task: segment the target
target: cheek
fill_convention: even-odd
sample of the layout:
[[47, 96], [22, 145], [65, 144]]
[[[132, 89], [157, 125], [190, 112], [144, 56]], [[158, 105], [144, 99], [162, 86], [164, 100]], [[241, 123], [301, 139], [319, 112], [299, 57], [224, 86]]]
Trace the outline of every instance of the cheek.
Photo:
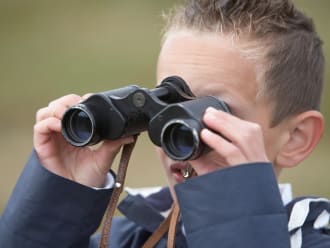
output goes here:
[[274, 162], [277, 154], [280, 149], [280, 145], [278, 141], [279, 141], [278, 137], [280, 137], [280, 133], [275, 129], [267, 129], [263, 131], [264, 136], [264, 140], [266, 152], [269, 160], [273, 162]]
[[166, 170], [166, 167], [167, 169], [169, 163], [169, 159], [166, 155], [161, 148], [157, 147], [156, 148], [156, 152], [159, 158], [161, 163], [165, 170]]
[[271, 116], [269, 112], [267, 106], [269, 105], [265, 104], [259, 103], [254, 113], [256, 115], [252, 119], [251, 121], [259, 124], [262, 130], [264, 145], [268, 159], [273, 163], [275, 159], [279, 149], [278, 138], [281, 134], [280, 131], [282, 130], [278, 127], [275, 127], [271, 128], [270, 125]]
[[171, 190], [172, 194], [172, 196], [174, 191], [172, 188], [175, 183], [173, 180], [171, 173], [170, 166], [172, 162], [172, 160], [164, 153], [162, 149], [157, 147], [156, 150], [158, 156], [162, 165], [168, 184]]

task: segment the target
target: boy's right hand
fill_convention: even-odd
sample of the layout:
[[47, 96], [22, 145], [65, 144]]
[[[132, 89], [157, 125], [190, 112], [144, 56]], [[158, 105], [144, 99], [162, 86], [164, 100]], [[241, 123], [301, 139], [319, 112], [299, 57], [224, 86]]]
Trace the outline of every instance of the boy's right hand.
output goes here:
[[128, 137], [113, 141], [107, 140], [97, 149], [93, 149], [90, 147], [74, 147], [65, 140], [61, 132], [61, 122], [64, 112], [70, 107], [82, 101], [86, 97], [81, 97], [77, 95], [70, 94], [50, 102], [47, 107], [38, 110], [36, 117], [36, 123], [34, 127], [34, 147], [41, 164], [50, 171], [58, 175], [68, 179], [90, 187], [103, 187], [106, 176], [111, 166], [116, 155], [123, 144], [127, 144], [133, 142], [133, 137]]

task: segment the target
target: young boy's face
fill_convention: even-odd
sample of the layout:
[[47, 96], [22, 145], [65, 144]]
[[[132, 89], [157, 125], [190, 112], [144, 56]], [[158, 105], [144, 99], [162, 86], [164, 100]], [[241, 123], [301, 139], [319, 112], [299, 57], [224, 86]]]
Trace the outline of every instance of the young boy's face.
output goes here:
[[[190, 32], [172, 32], [165, 41], [159, 56], [157, 75], [158, 82], [169, 76], [176, 75], [183, 78], [196, 96], [212, 95], [222, 98], [230, 107], [236, 120], [227, 119], [227, 122], [233, 121], [233, 125], [227, 125], [225, 132], [239, 138], [252, 135], [245, 130], [251, 130], [250, 123], [258, 123], [262, 132], [256, 132], [255, 137], [247, 137], [241, 142], [222, 143], [218, 150], [210, 152], [195, 160], [189, 162], [198, 174], [201, 175], [212, 171], [246, 162], [253, 162], [252, 153], [257, 154], [261, 160], [268, 160], [276, 164], [276, 155], [280, 149], [283, 125], [279, 125], [274, 128], [269, 128], [271, 119], [271, 104], [262, 98], [257, 98], [258, 90], [256, 80], [256, 64], [250, 59], [244, 58], [231, 38], [210, 34], [197, 35]], [[188, 163], [174, 161], [165, 155], [161, 148], [157, 148], [170, 188], [173, 194], [173, 186], [184, 180], [181, 171]], [[226, 146], [234, 146], [239, 147], [238, 151], [244, 154], [230, 154]], [[222, 126], [222, 118], [214, 119], [214, 123]], [[212, 136], [204, 135], [202, 139], [212, 139]], [[245, 129], [245, 126], [249, 126], [250, 129]], [[278, 172], [276, 166], [274, 171]]]

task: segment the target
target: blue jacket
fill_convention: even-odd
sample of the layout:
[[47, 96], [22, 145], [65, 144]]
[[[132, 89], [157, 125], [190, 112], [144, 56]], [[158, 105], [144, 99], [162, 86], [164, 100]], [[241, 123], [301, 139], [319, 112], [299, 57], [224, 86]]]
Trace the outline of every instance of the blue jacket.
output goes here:
[[[255, 163], [233, 167], [191, 179], [175, 187], [181, 211], [180, 228], [177, 228], [176, 247], [189, 247], [193, 248], [208, 247], [237, 247], [252, 248], [261, 247], [273, 248], [290, 247], [290, 242], [293, 247], [330, 247], [330, 233], [327, 227], [329, 219], [330, 205], [326, 199], [318, 198], [301, 198], [293, 201], [284, 207], [280, 195], [277, 182], [271, 164], [265, 163]], [[100, 223], [112, 192], [112, 189], [95, 190], [54, 175], [40, 165], [35, 153], [33, 152], [16, 185], [0, 220], [0, 247], [12, 248], [71, 247], [98, 247], [98, 235], [93, 235]], [[172, 202], [168, 188], [165, 188], [145, 199], [139, 195], [134, 196], [130, 195], [118, 206], [124, 216], [114, 218], [110, 236], [110, 246], [114, 248], [129, 247], [140, 247], [164, 218], [160, 213], [167, 210]], [[166, 247], [166, 237], [158, 243], [157, 247]]]

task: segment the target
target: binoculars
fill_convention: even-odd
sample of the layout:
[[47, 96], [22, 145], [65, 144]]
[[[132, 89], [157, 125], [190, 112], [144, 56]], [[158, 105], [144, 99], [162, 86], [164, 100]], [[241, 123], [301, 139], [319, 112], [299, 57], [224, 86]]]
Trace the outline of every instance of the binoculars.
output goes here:
[[180, 161], [191, 160], [198, 158], [204, 151], [208, 150], [206, 145], [200, 140], [200, 132], [205, 127], [202, 120], [203, 115], [207, 107], [211, 106], [221, 111], [230, 112], [229, 108], [222, 100], [212, 96], [208, 96], [197, 98], [191, 91], [186, 83], [182, 78], [175, 76], [171, 76], [163, 80], [160, 85], [153, 89], [148, 89], [133, 85], [100, 93], [94, 94], [82, 102], [69, 108], [64, 114], [62, 120], [62, 133], [66, 140], [74, 146], [80, 147], [95, 144], [103, 140], [115, 140], [122, 137], [136, 135], [147, 130], [151, 141], [156, 145], [163, 148], [164, 151], [171, 159]]

